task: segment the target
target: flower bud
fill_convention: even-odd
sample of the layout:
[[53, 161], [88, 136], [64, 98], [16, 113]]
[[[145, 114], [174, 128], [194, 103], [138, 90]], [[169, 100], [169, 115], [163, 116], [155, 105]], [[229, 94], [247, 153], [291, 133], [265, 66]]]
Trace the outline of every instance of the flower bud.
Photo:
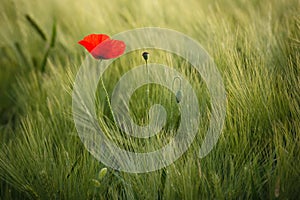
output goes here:
[[147, 61], [149, 56], [149, 53], [147, 52], [143, 52], [142, 57], [143, 55], [144, 60]]
[[178, 92], [177, 90], [176, 97], [176, 102], [179, 103], [180, 103], [180, 102], [182, 98], [182, 93], [180, 89]]
[[91, 179], [91, 181], [94, 187], [100, 187], [101, 185], [99, 181], [95, 179]]
[[98, 176], [99, 181], [100, 180], [105, 176], [107, 172], [107, 168], [102, 168], [99, 173]]

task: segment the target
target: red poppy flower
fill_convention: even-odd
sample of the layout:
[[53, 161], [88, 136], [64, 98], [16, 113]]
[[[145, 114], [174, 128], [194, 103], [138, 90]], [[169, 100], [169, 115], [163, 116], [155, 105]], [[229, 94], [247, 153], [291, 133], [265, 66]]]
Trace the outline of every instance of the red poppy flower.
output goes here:
[[91, 54], [94, 58], [99, 59], [108, 59], [115, 58], [123, 54], [125, 50], [126, 46], [124, 42], [123, 41], [110, 39], [111, 38], [107, 35], [103, 34], [91, 34], [87, 36], [82, 40], [78, 42], [78, 43], [86, 48]]

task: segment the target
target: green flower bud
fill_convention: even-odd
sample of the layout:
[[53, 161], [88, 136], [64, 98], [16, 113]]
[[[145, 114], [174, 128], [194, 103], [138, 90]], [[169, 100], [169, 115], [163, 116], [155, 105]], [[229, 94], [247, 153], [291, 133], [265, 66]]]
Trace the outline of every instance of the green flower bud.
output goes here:
[[102, 186], [101, 185], [99, 181], [95, 179], [91, 179], [91, 183], [92, 181], [93, 186], [98, 187]]
[[177, 90], [176, 97], [176, 102], [179, 103], [180, 103], [180, 102], [182, 99], [182, 93], [180, 89], [178, 92]]
[[107, 168], [102, 168], [99, 173], [98, 176], [99, 181], [100, 180], [105, 176], [107, 172]]

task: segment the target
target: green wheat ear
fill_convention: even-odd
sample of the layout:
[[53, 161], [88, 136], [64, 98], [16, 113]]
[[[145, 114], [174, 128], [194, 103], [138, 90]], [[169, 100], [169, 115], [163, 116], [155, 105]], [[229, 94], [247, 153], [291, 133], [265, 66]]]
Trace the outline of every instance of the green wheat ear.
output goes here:
[[43, 171], [40, 171], [39, 175], [41, 182], [43, 190], [44, 188], [45, 194], [48, 197], [50, 197], [51, 191], [51, 186], [48, 174], [47, 173], [45, 170], [41, 170]]

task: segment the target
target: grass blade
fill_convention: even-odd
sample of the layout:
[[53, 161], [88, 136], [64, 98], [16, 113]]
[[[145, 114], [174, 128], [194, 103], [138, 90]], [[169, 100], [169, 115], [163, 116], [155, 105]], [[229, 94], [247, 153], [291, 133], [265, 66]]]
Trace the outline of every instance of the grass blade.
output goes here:
[[57, 33], [56, 21], [55, 18], [53, 23], [52, 30], [52, 34], [51, 39], [50, 46], [52, 49], [55, 45]]
[[29, 66], [29, 63], [20, 45], [18, 42], [15, 42], [14, 45], [17, 51], [17, 52], [21, 59], [24, 65]]
[[25, 17], [29, 23], [32, 27], [44, 41], [48, 41], [47, 40], [46, 36], [42, 30], [34, 20], [27, 14], [26, 13]]
[[41, 71], [44, 72], [45, 70], [45, 68], [47, 60], [48, 57], [51, 49], [52, 48], [55, 46], [56, 36], [57, 35], [56, 32], [57, 34], [56, 29], [57, 31], [56, 26], [56, 20], [54, 20], [52, 28], [52, 32], [50, 46], [49, 45], [44, 55], [41, 65]]
[[45, 68], [47, 61], [48, 56], [50, 51], [50, 48], [47, 48], [47, 51], [45, 53], [41, 63], [41, 71], [42, 73], [45, 72]]

